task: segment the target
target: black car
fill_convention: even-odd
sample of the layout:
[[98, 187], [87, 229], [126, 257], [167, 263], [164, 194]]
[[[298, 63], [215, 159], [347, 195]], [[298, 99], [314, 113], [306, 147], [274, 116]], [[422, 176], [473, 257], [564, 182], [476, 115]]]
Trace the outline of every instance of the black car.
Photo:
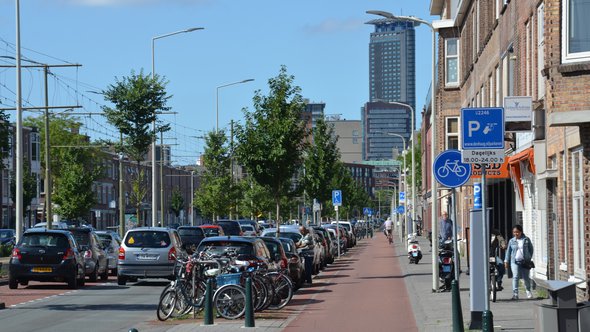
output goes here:
[[91, 228], [81, 227], [83, 228], [77, 228], [69, 229], [75, 239], [78, 246], [78, 250], [83, 253], [85, 264], [85, 273], [89, 278], [89, 280], [93, 282], [97, 280], [99, 275], [103, 281], [108, 279], [108, 257], [105, 251], [105, 247]]
[[265, 243], [271, 255], [272, 260], [271, 269], [274, 270], [284, 269], [288, 269], [288, 259], [282, 246], [282, 243], [275, 237], [260, 237]]
[[303, 285], [304, 279], [304, 266], [303, 261], [299, 255], [297, 249], [293, 240], [286, 238], [278, 238], [281, 243], [286, 256], [288, 260], [289, 271], [289, 275], [293, 281], [294, 285], [299, 288]]
[[196, 249], [200, 243], [206, 236], [202, 228], [195, 226], [180, 226], [177, 230], [182, 242], [182, 247], [186, 250], [188, 254], [192, 254]]
[[85, 280], [84, 263], [85, 265], [83, 254], [78, 250], [76, 242], [70, 232], [61, 230], [31, 229], [23, 234], [21, 239], [13, 250], [9, 265], [9, 289], [17, 289], [19, 283], [25, 287], [30, 280], [47, 282], [56, 281], [62, 281], [67, 283], [69, 288], [73, 289], [84, 285]]
[[217, 225], [221, 226], [223, 230], [225, 235], [237, 236], [241, 236], [243, 235], [241, 227], [239, 222], [234, 220], [219, 220], [218, 222], [217, 220]]
[[261, 239], [253, 237], [227, 236], [218, 236], [216, 237], [207, 237], [201, 242], [197, 249], [198, 253], [205, 251], [210, 254], [216, 256], [222, 256], [229, 251], [238, 253], [238, 259], [250, 262], [251, 265], [258, 265], [267, 268], [272, 264], [272, 257], [266, 245]]
[[0, 245], [14, 245], [16, 241], [15, 230], [11, 229], [0, 229]]

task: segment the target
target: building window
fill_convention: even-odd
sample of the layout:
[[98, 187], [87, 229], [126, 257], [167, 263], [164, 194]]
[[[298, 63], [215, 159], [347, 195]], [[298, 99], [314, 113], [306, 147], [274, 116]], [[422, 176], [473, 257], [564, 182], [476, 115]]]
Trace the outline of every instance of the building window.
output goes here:
[[31, 158], [30, 160], [34, 161], [38, 161], [39, 159], [40, 141], [40, 137], [38, 133], [33, 132], [30, 136], [31, 142]]
[[502, 106], [503, 102], [501, 94], [501, 81], [500, 70], [499, 66], [496, 66], [495, 71], [495, 82], [496, 82], [495, 87], [495, 91], [496, 97], [495, 96], [496, 103], [495, 107], [496, 106]]
[[459, 61], [459, 42], [458, 38], [450, 38], [445, 40], [445, 65], [446, 81], [446, 85], [456, 85], [460, 82], [458, 80], [459, 74], [459, 69], [458, 65]]
[[448, 149], [459, 149], [459, 117], [446, 117], [446, 127], [445, 131], [446, 135], [445, 147], [448, 151]]
[[585, 20], [590, 16], [590, 1], [586, 0], [564, 0], [562, 2], [564, 7], [562, 13], [562, 32], [562, 36], [563, 40], [562, 45], [562, 62], [566, 62], [586, 61], [590, 60], [590, 31]]
[[584, 237], [584, 209], [583, 168], [583, 163], [582, 148], [572, 152], [572, 200], [573, 218], [574, 264], [574, 273], [575, 275], [585, 279], [585, 272]]
[[532, 91], [531, 84], [532, 86], [531, 71], [532, 64], [531, 53], [531, 42], [532, 38], [531, 33], [531, 23], [530, 21], [525, 24], [525, 56], [526, 60], [525, 69], [526, 69], [525, 74], [525, 92], [527, 96], [532, 96]]

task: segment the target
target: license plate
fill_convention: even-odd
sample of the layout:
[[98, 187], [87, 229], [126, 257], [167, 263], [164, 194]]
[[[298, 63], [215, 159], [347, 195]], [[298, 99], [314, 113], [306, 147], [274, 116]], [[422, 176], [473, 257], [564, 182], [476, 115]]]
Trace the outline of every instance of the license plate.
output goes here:
[[443, 265], [442, 270], [444, 272], [451, 272], [451, 266], [449, 265]]
[[50, 273], [52, 272], [52, 268], [50, 267], [34, 267], [33, 269], [32, 267], [32, 272], [37, 273]]
[[157, 256], [156, 255], [152, 255], [142, 254], [137, 256], [138, 260], [156, 260], [157, 258]]
[[412, 252], [412, 256], [415, 257], [419, 256], [418, 255], [418, 253], [416, 252]]

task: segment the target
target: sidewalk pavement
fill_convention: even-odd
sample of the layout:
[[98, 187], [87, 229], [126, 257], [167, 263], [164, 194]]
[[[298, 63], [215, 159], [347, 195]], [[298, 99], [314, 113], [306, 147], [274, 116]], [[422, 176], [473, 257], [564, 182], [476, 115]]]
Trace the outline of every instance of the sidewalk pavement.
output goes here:
[[[404, 279], [409, 293], [416, 322], [420, 331], [452, 331], [452, 305], [450, 292], [438, 293], [432, 292], [432, 257], [429, 242], [425, 237], [418, 237], [424, 258], [417, 264], [408, 264], [405, 244], [400, 245], [398, 237], [395, 242], [395, 250], [400, 259], [401, 266], [404, 273]], [[525, 331], [534, 329], [534, 309], [537, 304], [544, 302], [542, 298], [527, 300], [525, 295], [521, 292], [521, 299], [517, 301], [511, 301], [511, 288], [512, 280], [504, 276], [503, 282], [504, 290], [498, 293], [497, 303], [490, 302], [490, 309], [493, 314], [495, 331]], [[467, 332], [470, 320], [469, 276], [462, 272], [460, 279], [460, 292], [463, 317]], [[461, 266], [463, 272], [467, 271], [466, 259], [462, 259]], [[537, 297], [537, 292], [533, 290], [533, 295]]]

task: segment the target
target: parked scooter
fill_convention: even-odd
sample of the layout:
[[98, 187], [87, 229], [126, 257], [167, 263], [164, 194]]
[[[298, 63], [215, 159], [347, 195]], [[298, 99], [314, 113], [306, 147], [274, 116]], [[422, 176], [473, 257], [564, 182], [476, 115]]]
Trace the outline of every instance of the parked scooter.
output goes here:
[[422, 257], [421, 248], [420, 248], [418, 240], [416, 238], [416, 234], [412, 234], [408, 235], [408, 258], [410, 263], [413, 263], [418, 264]]
[[441, 243], [439, 247], [439, 278], [442, 285], [441, 290], [447, 291], [451, 291], [451, 283], [454, 278], [454, 262], [453, 258], [454, 254], [453, 245], [453, 241], [449, 239]]

